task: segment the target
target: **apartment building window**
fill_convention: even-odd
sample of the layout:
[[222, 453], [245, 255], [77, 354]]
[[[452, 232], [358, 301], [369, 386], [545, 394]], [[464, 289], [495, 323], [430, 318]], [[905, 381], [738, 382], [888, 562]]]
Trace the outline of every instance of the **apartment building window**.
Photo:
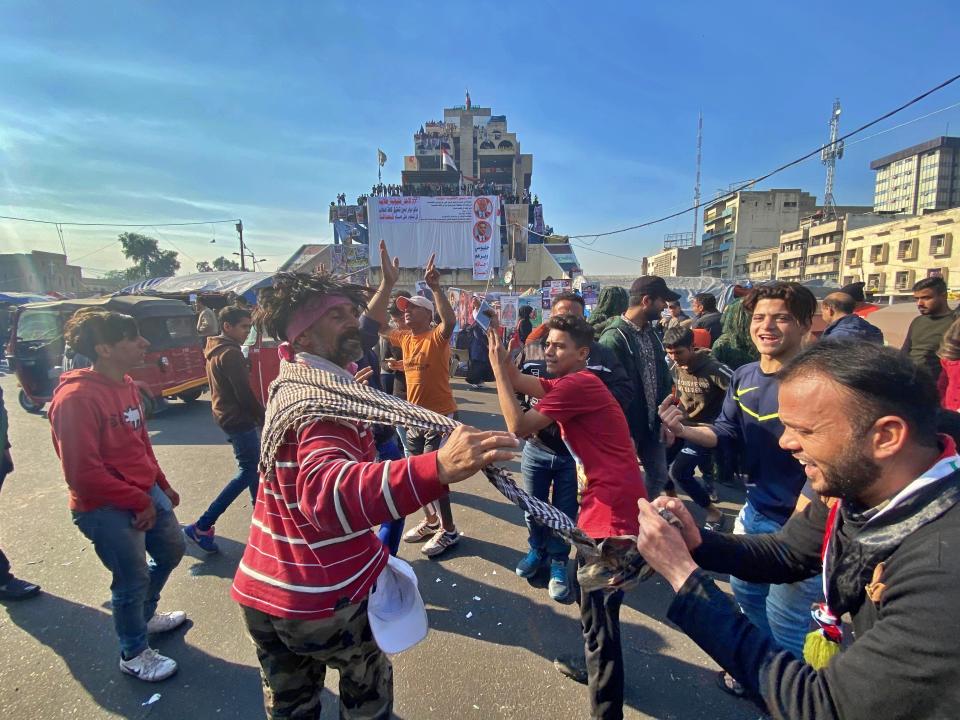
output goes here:
[[857, 282], [857, 278], [854, 276], [843, 276], [842, 286], [846, 286]]
[[858, 248], [854, 249], [849, 249], [846, 251], [846, 255], [845, 264], [852, 266], [856, 266], [861, 263], [862, 253], [862, 249]]
[[944, 277], [944, 268], [939, 267], [937, 268], [931, 268], [927, 270], [927, 278], [938, 277]]
[[798, 203], [795, 201], [784, 201], [783, 203], [783, 207], [797, 207]]
[[935, 256], [950, 255], [950, 247], [952, 238], [952, 234], [940, 234], [931, 236], [929, 254]]
[[903, 291], [912, 288], [914, 281], [913, 279], [914, 275], [914, 271], [910, 270], [908, 271], [899, 271], [895, 273], [895, 289], [898, 291]]
[[867, 279], [866, 286], [866, 290], [877, 292], [883, 290], [883, 282], [884, 276], [881, 272], [877, 274], [870, 274]]
[[901, 240], [898, 245], [897, 255], [897, 259], [902, 260], [916, 260], [916, 247], [918, 243], [916, 238]]
[[875, 263], [884, 263], [887, 259], [887, 244], [879, 244], [870, 246], [870, 262]]

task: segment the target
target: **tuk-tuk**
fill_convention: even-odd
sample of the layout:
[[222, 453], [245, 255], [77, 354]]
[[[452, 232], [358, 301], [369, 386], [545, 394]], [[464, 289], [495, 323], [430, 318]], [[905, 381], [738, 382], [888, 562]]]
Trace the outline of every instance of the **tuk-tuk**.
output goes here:
[[280, 359], [278, 353], [279, 343], [276, 339], [259, 334], [257, 327], [253, 326], [247, 339], [243, 344], [242, 351], [249, 364], [250, 370], [250, 385], [261, 404], [266, 405], [268, 397], [269, 384], [279, 375]]
[[50, 399], [63, 371], [65, 351], [64, 324], [78, 309], [94, 307], [129, 315], [137, 321], [140, 333], [150, 344], [142, 364], [129, 374], [140, 389], [145, 413], [149, 416], [162, 406], [167, 399], [176, 397], [188, 403], [197, 399], [207, 387], [205, 364], [193, 310], [182, 301], [140, 296], [117, 296], [113, 297], [65, 300], [26, 304], [17, 308], [11, 326], [8, 354], [11, 368], [15, 373], [20, 385], [19, 401], [24, 410], [38, 414]]

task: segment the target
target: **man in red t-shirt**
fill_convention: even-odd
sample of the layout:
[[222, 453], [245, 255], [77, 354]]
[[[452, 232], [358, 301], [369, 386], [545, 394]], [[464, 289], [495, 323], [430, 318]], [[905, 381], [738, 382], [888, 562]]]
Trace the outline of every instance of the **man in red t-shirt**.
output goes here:
[[[555, 380], [524, 375], [511, 363], [497, 336], [495, 323], [491, 323], [489, 339], [491, 362], [496, 380], [499, 401], [508, 429], [518, 435], [527, 437], [556, 422], [567, 446], [582, 465], [587, 479], [577, 523], [579, 528], [596, 540], [637, 534], [636, 504], [646, 493], [626, 419], [621, 408], [602, 380], [585, 368], [594, 336], [593, 329], [581, 316], [564, 315], [551, 318], [545, 352], [547, 371]], [[580, 601], [588, 680], [591, 696], [592, 718], [622, 718], [624, 673], [620, 641], [619, 613], [623, 592], [598, 590], [590, 593], [581, 593]], [[536, 407], [524, 412], [517, 399], [517, 392], [539, 399]]]

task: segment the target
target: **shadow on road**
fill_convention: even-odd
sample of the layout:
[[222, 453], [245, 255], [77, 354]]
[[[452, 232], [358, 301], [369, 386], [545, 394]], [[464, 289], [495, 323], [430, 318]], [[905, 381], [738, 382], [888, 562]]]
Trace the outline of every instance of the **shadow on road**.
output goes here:
[[[43, 594], [34, 601], [7, 604], [7, 614], [12, 622], [40, 643], [52, 649], [64, 662], [68, 671], [99, 706], [112, 713], [129, 718], [181, 718], [187, 715], [200, 718], [223, 717], [263, 718], [259, 672], [254, 668], [220, 659], [187, 644], [184, 631], [180, 630], [150, 639], [152, 646], [162, 653], [174, 658], [179, 664], [178, 674], [161, 683], [145, 683], [121, 673], [118, 668], [118, 650], [111, 615], [51, 594]], [[18, 714], [14, 708], [6, 708], [6, 717], [36, 717], [44, 715], [40, 708], [24, 709]], [[224, 632], [243, 633], [238, 614], [224, 621]], [[47, 670], [38, 664], [35, 668], [23, 667], [21, 675], [24, 679]], [[140, 705], [156, 691], [163, 696], [155, 705], [144, 707]]]
[[[579, 622], [569, 617], [560, 605], [536, 603], [519, 593], [489, 583], [520, 581], [513, 576], [513, 566], [521, 554], [517, 551], [473, 538], [469, 543], [477, 548], [477, 554], [497, 566], [505, 566], [506, 577], [479, 579], [441, 567], [426, 559], [413, 561], [428, 608], [430, 630], [457, 634], [481, 642], [520, 648], [541, 656], [547, 664], [562, 656], [583, 657], [583, 643]], [[639, 624], [621, 621], [621, 628], [626, 675], [625, 705], [653, 717], [676, 717], [677, 706], [693, 708], [697, 702], [678, 704], [678, 697], [689, 693], [704, 694], [702, 710], [719, 705], [734, 710], [740, 706], [736, 700], [724, 698], [714, 685], [714, 672], [673, 657], [660, 634]], [[583, 694], [584, 711], [589, 707], [585, 688], [577, 688]], [[531, 677], [540, 675], [531, 667]], [[663, 604], [659, 613], [661, 617], [667, 605]]]
[[214, 421], [210, 407], [210, 400], [201, 399], [188, 404], [178, 401], [172, 401], [165, 410], [148, 420], [147, 424], [152, 444], [157, 445], [217, 445], [222, 444], [230, 446], [226, 436]]

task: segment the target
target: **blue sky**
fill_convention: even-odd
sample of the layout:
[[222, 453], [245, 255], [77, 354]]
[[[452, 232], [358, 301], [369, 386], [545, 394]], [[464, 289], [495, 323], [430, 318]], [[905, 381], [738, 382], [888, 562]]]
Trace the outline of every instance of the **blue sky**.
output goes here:
[[[329, 241], [326, 206], [341, 190], [353, 198], [376, 181], [376, 148], [381, 146], [389, 158], [384, 180], [398, 182], [404, 154], [412, 154], [412, 132], [470, 92], [474, 102], [506, 116], [524, 151], [534, 154], [533, 190], [545, 205], [546, 221], [563, 234], [594, 233], [631, 225], [692, 204], [697, 111], [704, 112], [703, 193], [708, 199], [719, 188], [760, 174], [823, 143], [834, 96], [844, 104], [840, 131], [849, 131], [958, 72], [956, 35], [960, 5], [954, 2], [740, 3], [599, 4], [572, 3], [188, 2], [4, 2], [0, 9], [0, 214], [62, 221], [156, 223], [243, 217], [248, 242], [271, 270], [302, 243]], [[960, 135], [960, 106], [852, 146], [838, 166], [835, 195], [839, 204], [872, 203], [871, 159], [946, 132]], [[237, 250], [231, 224], [188, 229], [145, 229], [167, 247], [179, 249], [184, 267]], [[93, 273], [126, 265], [113, 240], [121, 228], [63, 228], [68, 257]], [[652, 227], [597, 240], [592, 248], [634, 259], [657, 250], [665, 233], [692, 230], [691, 214]], [[60, 249], [53, 227], [0, 221], [0, 250]], [[824, 168], [815, 160], [770, 180], [764, 187], [800, 187], [823, 198]], [[960, 81], [869, 132], [889, 127], [960, 102]], [[639, 264], [582, 248], [577, 251], [587, 273], [634, 272]]]

